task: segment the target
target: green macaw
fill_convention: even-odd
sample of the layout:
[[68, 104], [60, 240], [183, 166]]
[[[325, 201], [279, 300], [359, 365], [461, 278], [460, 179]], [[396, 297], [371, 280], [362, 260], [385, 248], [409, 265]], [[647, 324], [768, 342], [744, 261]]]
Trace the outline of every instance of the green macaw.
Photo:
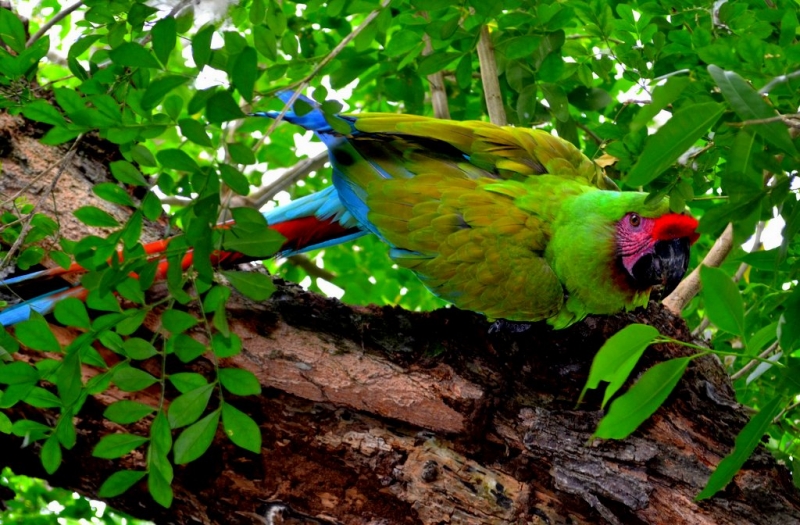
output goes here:
[[[389, 255], [398, 265], [413, 271], [431, 292], [463, 309], [479, 312], [492, 319], [526, 322], [545, 320], [555, 328], [564, 328], [591, 314], [611, 314], [646, 305], [655, 287], [666, 295], [678, 284], [687, 269], [690, 245], [697, 239], [697, 221], [688, 215], [670, 212], [667, 201], [647, 203], [645, 192], [621, 192], [595, 164], [570, 143], [541, 130], [496, 125], [478, 121], [462, 122], [407, 115], [374, 113], [336, 116], [349, 132], [336, 132], [313, 100], [301, 97], [312, 109], [303, 115], [288, 111], [283, 119], [314, 131], [329, 149], [333, 173], [333, 186], [265, 213], [269, 225], [286, 237], [281, 254], [289, 255], [342, 242], [367, 234], [375, 234], [389, 246]], [[8, 325], [7, 311], [0, 314], [0, 323]], [[275, 118], [276, 111], [255, 114]], [[285, 101], [293, 96], [289, 92], [278, 95]]]

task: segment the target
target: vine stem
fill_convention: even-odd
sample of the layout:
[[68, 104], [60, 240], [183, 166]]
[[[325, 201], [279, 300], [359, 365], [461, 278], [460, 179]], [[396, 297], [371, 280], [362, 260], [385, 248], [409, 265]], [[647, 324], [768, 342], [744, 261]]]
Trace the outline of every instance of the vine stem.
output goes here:
[[731, 381], [735, 381], [737, 380], [746, 374], [759, 363], [765, 361], [776, 364], [766, 358], [774, 353], [778, 348], [778, 342], [776, 341], [755, 358], [754, 358], [745, 365], [738, 371], [731, 375]]

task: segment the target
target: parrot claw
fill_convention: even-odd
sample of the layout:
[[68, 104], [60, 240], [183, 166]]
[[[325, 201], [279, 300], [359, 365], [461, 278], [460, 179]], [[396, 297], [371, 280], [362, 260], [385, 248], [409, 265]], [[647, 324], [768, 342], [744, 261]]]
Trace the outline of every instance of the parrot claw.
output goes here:
[[532, 323], [523, 322], [509, 321], [505, 319], [498, 319], [492, 323], [488, 331], [489, 334], [502, 332], [511, 333], [521, 333], [527, 331], [532, 327]]

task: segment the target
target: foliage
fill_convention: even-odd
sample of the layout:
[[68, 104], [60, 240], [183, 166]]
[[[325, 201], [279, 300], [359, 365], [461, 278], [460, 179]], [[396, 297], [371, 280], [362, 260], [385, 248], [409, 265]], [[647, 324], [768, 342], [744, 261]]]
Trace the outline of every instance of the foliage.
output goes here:
[[93, 502], [62, 489], [48, 487], [44, 481], [22, 476], [14, 475], [8, 468], [4, 468], [0, 474], [0, 486], [13, 490], [16, 494], [14, 499], [5, 501], [6, 510], [0, 514], [3, 523], [9, 525], [49, 525], [57, 521], [65, 525], [90, 524], [122, 525], [127, 523], [142, 524], [148, 523], [106, 509], [105, 505], [99, 502]]
[[[442, 72], [453, 119], [485, 119], [476, 48], [482, 25], [490, 26], [504, 105], [512, 125], [550, 128], [598, 160], [623, 188], [643, 187], [678, 211], [687, 206], [700, 219], [704, 236], [693, 249], [693, 266], [730, 221], [738, 247], [776, 214], [786, 221], [779, 246], [764, 250], [758, 241], [750, 253], [737, 247], [720, 270], [703, 269], [704, 290], [683, 311], [688, 323], [706, 338], [714, 353], [725, 355], [740, 401], [761, 412], [736, 440], [736, 450], [703, 497], [722, 487], [767, 431], [771, 451], [790, 464], [800, 448], [797, 429], [800, 292], [797, 286], [800, 216], [797, 194], [798, 142], [789, 131], [800, 102], [800, 48], [796, 5], [790, 0], [767, 2], [632, 1], [627, 3], [506, 0], [394, 0], [389, 8], [370, 2], [245, 0], [231, 7], [222, 21], [202, 20], [181, 3], [167, 14], [136, 0], [90, 1], [27, 45], [24, 27], [9, 11], [0, 9], [0, 107], [46, 126], [46, 144], [73, 143], [89, 132], [118, 145], [124, 158], [109, 165], [117, 184], [99, 184], [94, 191], [102, 200], [136, 209], [123, 225], [98, 207], [86, 206], [74, 212], [83, 223], [114, 228], [111, 235], [62, 242], [47, 255], [66, 268], [72, 258], [90, 271], [83, 279], [91, 316], [77, 300], [55, 314], [58, 322], [81, 329], [83, 334], [63, 349], [38, 315], [17, 327], [16, 338], [30, 349], [61, 352], [62, 360], [42, 359], [34, 366], [16, 362], [0, 367], [3, 409], [22, 402], [59, 411], [55, 427], [0, 416], [0, 430], [44, 442], [41, 461], [49, 473], [59, 468], [62, 450], [75, 445], [74, 419], [87, 396], [114, 385], [131, 393], [156, 384], [164, 401], [176, 390], [169, 409], [123, 401], [111, 406], [105, 416], [120, 424], [151, 420], [149, 435], [120, 434], [102, 437], [94, 453], [101, 458], [118, 458], [140, 447], [147, 447], [147, 471], [118, 471], [102, 485], [101, 496], [115, 496], [146, 477], [151, 494], [163, 506], [172, 502], [170, 451], [178, 464], [194, 460], [206, 450], [220, 425], [233, 442], [246, 450], [259, 451], [260, 435], [256, 423], [232, 404], [232, 395], [258, 394], [252, 379], [218, 366], [218, 359], [238, 353], [242, 343], [228, 328], [224, 306], [230, 292], [216, 280], [210, 254], [218, 247], [271, 251], [280, 241], [265, 233], [257, 215], [239, 210], [235, 229], [214, 229], [222, 206], [235, 194], [246, 197], [274, 171], [300, 162], [295, 129], [244, 116], [252, 110], [280, 109], [274, 91], [311, 86], [315, 99], [326, 102], [330, 89], [353, 88], [346, 102], [360, 110], [431, 114], [426, 76]], [[392, 267], [376, 240], [366, 239], [312, 255], [326, 273], [310, 276], [293, 263], [267, 263], [277, 274], [330, 291], [325, 279], [343, 289], [345, 302], [392, 304], [423, 309], [441, 306], [408, 272]], [[633, 388], [613, 402], [596, 435], [617, 438], [628, 435], [662, 403], [690, 360], [663, 363], [644, 374]], [[597, 357], [587, 387], [610, 383], [604, 404], [621, 388], [647, 344], [665, 339], [641, 328], [631, 328], [613, 339]], [[144, 293], [159, 273], [139, 242], [143, 219], [155, 219], [163, 212], [156, 191], [125, 191], [131, 187], [158, 189], [183, 234], [169, 244], [168, 300], [152, 304]], [[26, 220], [33, 225], [14, 254], [21, 268], [38, 262], [46, 253], [35, 243], [58, 230], [26, 203], [7, 204], [2, 217], [4, 241], [15, 243]], [[136, 366], [144, 359], [166, 359], [173, 353], [185, 363], [205, 353], [213, 359], [216, 375], [210, 379], [194, 374], [151, 375]], [[227, 273], [230, 284], [260, 300], [269, 294], [271, 283], [261, 276]], [[147, 311], [162, 308], [165, 331], [148, 341], [134, 336]], [[288, 191], [296, 198], [327, 186], [331, 174], [323, 168]], [[36, 5], [30, 27], [32, 33], [63, 7], [53, 0]], [[109, 368], [90, 343], [96, 339], [120, 356], [120, 363]], [[181, 273], [178, 262], [190, 247], [195, 253], [193, 272]], [[208, 348], [184, 333], [196, 325], [208, 335]], [[103, 371], [85, 384], [80, 381], [81, 363]], [[18, 350], [17, 340], [3, 332], [0, 344], [10, 355]], [[200, 320], [182, 311], [194, 301], [208, 317]], [[121, 310], [111, 291], [139, 306]], [[51, 43], [60, 60], [44, 60]], [[328, 100], [325, 111], [335, 112], [339, 105]], [[120, 245], [122, 258], [112, 257]]]

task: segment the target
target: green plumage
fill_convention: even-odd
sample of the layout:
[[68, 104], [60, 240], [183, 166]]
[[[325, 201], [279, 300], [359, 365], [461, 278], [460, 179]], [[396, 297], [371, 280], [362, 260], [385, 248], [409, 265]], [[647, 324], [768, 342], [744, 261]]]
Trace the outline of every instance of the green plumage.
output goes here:
[[[416, 116], [359, 113], [353, 126], [360, 131], [339, 146], [357, 159], [353, 165], [337, 166], [365, 201], [371, 226], [393, 248], [391, 255], [397, 264], [414, 271], [431, 291], [461, 308], [481, 312], [491, 318], [525, 321], [545, 320], [560, 329], [591, 313], [600, 314], [616, 312], [647, 304], [649, 293], [637, 292], [626, 285], [615, 264], [614, 224], [631, 211], [646, 217], [657, 217], [667, 212], [667, 203], [645, 206], [645, 193], [620, 192], [596, 165], [571, 144], [540, 130], [496, 126], [488, 123], [445, 121]], [[385, 178], [366, 168], [367, 161], [385, 173]]]

